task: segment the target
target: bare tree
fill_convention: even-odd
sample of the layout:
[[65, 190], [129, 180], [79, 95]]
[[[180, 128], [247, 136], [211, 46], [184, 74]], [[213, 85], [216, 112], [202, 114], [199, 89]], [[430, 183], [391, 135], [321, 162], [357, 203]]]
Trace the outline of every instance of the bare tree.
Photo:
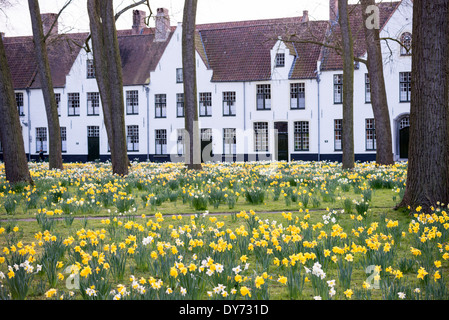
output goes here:
[[424, 211], [430, 212], [432, 206], [437, 206], [438, 202], [449, 204], [449, 63], [449, 0], [428, 1], [424, 0], [413, 0], [412, 73], [412, 84], [410, 118], [410, 132], [409, 157], [406, 187], [404, 196], [398, 207], [409, 207], [413, 210], [420, 205]]
[[113, 173], [124, 176], [128, 174], [128, 169], [130, 162], [127, 153], [127, 145], [125, 127], [124, 108], [123, 85], [122, 71], [120, 54], [115, 23], [115, 19], [112, 0], [88, 0], [87, 4], [90, 26], [96, 79], [100, 93], [105, 125], [107, 133], [111, 156], [112, 167]]
[[185, 0], [182, 27], [182, 52], [183, 76], [185, 115], [186, 145], [185, 160], [187, 168], [198, 170], [202, 169], [200, 153], [199, 127], [198, 122], [197, 93], [196, 75], [195, 42], [196, 10], [197, 12], [197, 0]]
[[[392, 146], [391, 126], [388, 105], [387, 95], [385, 85], [383, 69], [382, 55], [380, 42], [379, 29], [375, 27], [369, 28], [365, 23], [364, 30], [366, 47], [368, 55], [366, 63], [370, 80], [371, 103], [375, 121], [376, 137], [377, 144], [376, 153], [376, 162], [380, 165], [390, 165], [394, 163], [393, 157]], [[361, 0], [361, 7], [363, 19], [366, 22], [368, 18], [369, 6], [375, 6], [375, 0]]]
[[6, 180], [12, 185], [22, 182], [29, 183], [33, 183], [29, 170], [25, 152], [22, 131], [14, 91], [12, 80], [6, 55], [2, 37], [0, 37], [0, 139], [3, 149], [3, 159], [5, 163], [5, 170]]
[[354, 59], [353, 42], [350, 24], [349, 23], [348, 0], [338, 0], [339, 22], [341, 32], [343, 67], [343, 95], [342, 144], [342, 163], [343, 169], [354, 169], [354, 131], [353, 126], [354, 116], [353, 112], [354, 96]]
[[49, 169], [58, 169], [63, 170], [63, 165], [61, 149], [62, 149], [60, 129], [59, 118], [55, 96], [45, 40], [48, 35], [44, 35], [39, 5], [38, 0], [28, 0], [29, 9], [31, 18], [34, 43], [37, 66], [40, 75], [41, 83], [41, 88], [44, 99], [49, 135]]

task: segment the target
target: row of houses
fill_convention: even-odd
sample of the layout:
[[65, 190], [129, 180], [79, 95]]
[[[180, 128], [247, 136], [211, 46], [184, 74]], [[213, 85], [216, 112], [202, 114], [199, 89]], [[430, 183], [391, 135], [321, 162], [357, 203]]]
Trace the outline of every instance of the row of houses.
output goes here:
[[[294, 160], [341, 160], [342, 104], [342, 58], [332, 49], [320, 44], [339, 28], [335, 24], [338, 15], [337, 0], [329, 0], [329, 20], [311, 21], [306, 10], [301, 17], [196, 25], [196, 60], [199, 122], [203, 161]], [[156, 25], [152, 29], [144, 24], [145, 12], [134, 10], [131, 29], [118, 31], [118, 36], [123, 72], [126, 133], [129, 159], [156, 161], [181, 161], [185, 149], [182, 62], [182, 24], [171, 25], [168, 9], [159, 8], [155, 17]], [[64, 161], [80, 161], [107, 160], [110, 156], [92, 55], [82, 47], [88, 36], [84, 33], [58, 34], [57, 23], [48, 42], [48, 52], [60, 119], [63, 157]], [[377, 4], [382, 38], [392, 38], [400, 41], [382, 41], [384, 69], [393, 140], [393, 152], [395, 160], [407, 159], [411, 80], [411, 49], [412, 13], [412, 0], [385, 2]], [[46, 114], [34, 54], [32, 36], [10, 37], [2, 34], [14, 84], [26, 153], [30, 159], [35, 159], [41, 150], [48, 155], [48, 134]], [[361, 62], [355, 65], [354, 110], [355, 158], [361, 161], [376, 160], [376, 130], [371, 104], [369, 77], [366, 66]], [[351, 22], [356, 57], [366, 58], [361, 10], [359, 5], [351, 5]], [[44, 30], [53, 24], [56, 14], [43, 14]]]

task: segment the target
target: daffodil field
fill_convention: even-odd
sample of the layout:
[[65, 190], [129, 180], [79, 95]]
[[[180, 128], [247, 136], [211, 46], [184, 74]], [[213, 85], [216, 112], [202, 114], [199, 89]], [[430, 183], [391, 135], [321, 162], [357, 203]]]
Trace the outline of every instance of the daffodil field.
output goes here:
[[203, 164], [203, 171], [189, 171], [180, 163], [133, 163], [128, 177], [113, 176], [110, 163], [65, 164], [65, 171], [48, 171], [46, 163], [29, 163], [34, 185], [16, 185], [13, 189], [4, 178], [4, 167], [0, 164], [0, 299], [61, 300], [294, 300], [328, 299], [339, 300], [421, 300], [448, 299], [449, 237], [448, 204], [441, 204], [430, 214], [424, 214], [418, 207], [414, 212], [393, 209], [401, 199], [405, 188], [407, 163], [398, 163], [390, 167], [377, 166], [373, 163], [358, 163], [353, 171], [343, 171], [339, 163], [319, 162], [264, 162]]

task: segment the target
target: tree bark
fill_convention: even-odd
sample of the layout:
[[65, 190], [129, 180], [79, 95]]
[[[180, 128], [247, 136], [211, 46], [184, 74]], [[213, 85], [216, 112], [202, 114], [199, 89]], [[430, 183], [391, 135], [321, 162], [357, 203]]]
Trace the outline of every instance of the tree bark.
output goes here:
[[6, 180], [12, 185], [22, 182], [33, 184], [29, 170], [25, 151], [21, 125], [17, 108], [12, 80], [2, 38], [0, 36], [0, 138], [3, 149], [3, 158], [5, 165], [5, 170]]
[[195, 43], [195, 33], [197, 4], [197, 0], [186, 0], [184, 6], [182, 29], [182, 52], [183, 74], [184, 97], [185, 115], [185, 130], [186, 144], [185, 161], [188, 169], [202, 170], [200, 153], [201, 153], [198, 118], [197, 97]]
[[123, 82], [121, 61], [114, 16], [112, 0], [88, 0], [87, 5], [90, 24], [92, 44], [96, 78], [100, 93], [101, 101], [110, 150], [113, 173], [124, 176], [128, 174], [128, 169], [130, 162], [127, 153], [127, 147], [124, 112]]
[[449, 93], [448, 85], [449, 81], [449, 0], [443, 0], [427, 1], [423, 0], [413, 0], [412, 73], [412, 86], [410, 116], [410, 129], [409, 158], [406, 187], [404, 196], [398, 207], [409, 207], [413, 210], [420, 205], [424, 211], [430, 212], [431, 205], [436, 207], [438, 201], [445, 204], [449, 202]]
[[[375, 130], [377, 146], [376, 151], [376, 162], [380, 165], [389, 165], [394, 164], [392, 142], [391, 126], [384, 77], [381, 47], [379, 33], [379, 29], [375, 28], [369, 28], [365, 25], [364, 27], [365, 39], [368, 56], [367, 63], [367, 67], [370, 80], [371, 103], [375, 122]], [[375, 5], [375, 0], [361, 0], [363, 21], [367, 21], [368, 17], [367, 11], [367, 7], [371, 5]]]
[[339, 20], [342, 40], [343, 62], [343, 95], [342, 144], [342, 165], [343, 169], [354, 169], [354, 134], [353, 123], [354, 119], [353, 108], [354, 76], [354, 61], [353, 42], [352, 35], [349, 23], [348, 2], [347, 0], [338, 0]]
[[59, 118], [52, 80], [46, 46], [38, 0], [28, 0], [29, 9], [31, 18], [34, 43], [37, 66], [40, 75], [41, 83], [41, 88], [44, 99], [45, 107], [46, 111], [49, 136], [49, 169], [58, 169], [63, 170], [62, 151]]

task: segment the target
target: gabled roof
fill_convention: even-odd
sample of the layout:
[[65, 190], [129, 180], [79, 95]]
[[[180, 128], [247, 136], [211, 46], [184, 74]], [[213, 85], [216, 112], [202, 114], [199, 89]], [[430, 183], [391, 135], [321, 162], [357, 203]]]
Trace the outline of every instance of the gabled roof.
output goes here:
[[[354, 44], [354, 55], [357, 57], [362, 57], [366, 52], [366, 47], [364, 29], [365, 26], [363, 18], [360, 4], [348, 5], [348, 11], [350, 18], [349, 20]], [[343, 67], [343, 63], [342, 58], [333, 48], [323, 47], [321, 70], [325, 71], [328, 70], [341, 70]], [[380, 15], [380, 28], [382, 29], [386, 24], [401, 2], [402, 1], [397, 1], [393, 2], [382, 2], [375, 4], [378, 6]], [[337, 42], [340, 37], [340, 29], [338, 23], [332, 27], [328, 36], [329, 44], [338, 46]]]
[[[37, 68], [34, 51], [34, 44], [32, 36], [24, 37], [5, 37], [4, 40], [6, 55], [10, 69], [14, 87], [15, 89], [40, 88], [40, 79]], [[84, 42], [88, 34], [67, 34], [52, 38], [47, 39], [47, 50], [53, 83], [54, 87], [64, 87], [65, 83], [66, 77], [79, 53]]]

